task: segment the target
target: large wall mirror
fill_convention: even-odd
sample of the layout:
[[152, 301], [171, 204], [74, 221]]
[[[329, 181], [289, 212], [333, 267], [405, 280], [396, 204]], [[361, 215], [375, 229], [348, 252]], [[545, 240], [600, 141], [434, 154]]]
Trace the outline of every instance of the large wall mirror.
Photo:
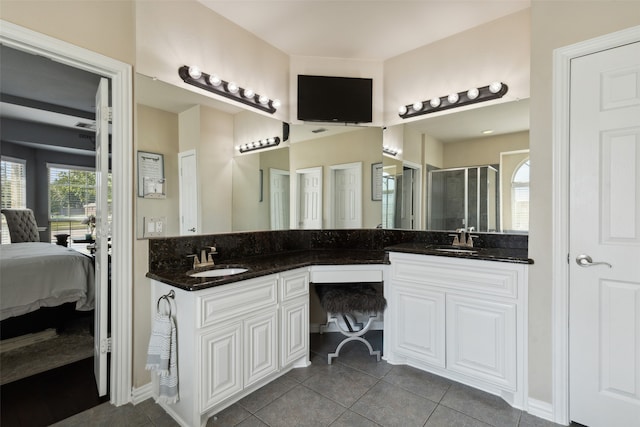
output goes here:
[[[141, 75], [136, 75], [136, 131], [137, 151], [162, 154], [164, 165], [164, 184], [162, 197], [137, 197], [136, 210], [138, 238], [241, 231], [276, 230], [294, 228], [375, 228], [381, 224], [381, 199], [377, 196], [378, 180], [375, 166], [382, 164], [382, 129], [375, 127], [342, 126], [322, 124], [313, 124], [288, 126], [267, 116], [214, 100], [209, 97]], [[243, 153], [236, 147], [272, 136], [280, 136], [279, 146]], [[196, 218], [189, 222], [190, 211], [184, 207], [193, 206]], [[189, 153], [195, 153], [198, 158], [190, 168]], [[193, 185], [186, 177], [194, 172]]]
[[479, 107], [459, 112], [453, 112], [435, 117], [426, 117], [410, 123], [393, 126], [385, 130], [384, 143], [390, 154], [385, 154], [383, 164], [383, 178], [382, 223], [385, 228], [440, 230], [471, 229], [482, 232], [527, 233], [529, 205], [529, 100], [520, 100]]
[[[136, 197], [138, 238], [238, 231], [337, 228], [390, 228], [424, 230], [453, 230], [464, 227], [480, 232], [528, 233], [529, 147], [529, 101], [525, 100], [500, 103], [418, 120], [385, 128], [316, 124], [294, 125], [286, 130], [282, 123], [270, 117], [137, 74], [136, 79], [136, 137], [138, 150], [162, 155], [164, 163], [164, 194], [162, 199]], [[235, 147], [271, 136], [279, 136], [283, 141], [277, 146], [241, 154]], [[197, 152], [199, 158], [194, 167], [189, 166], [189, 152]], [[189, 220], [189, 206], [196, 212], [195, 219]], [[187, 178], [190, 172], [195, 174], [193, 185]]]

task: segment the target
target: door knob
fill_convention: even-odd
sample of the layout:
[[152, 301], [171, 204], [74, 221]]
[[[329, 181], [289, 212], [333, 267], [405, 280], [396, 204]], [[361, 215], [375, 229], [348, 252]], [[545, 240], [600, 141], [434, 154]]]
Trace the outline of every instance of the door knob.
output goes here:
[[592, 258], [588, 255], [585, 254], [581, 254], [576, 257], [576, 262], [579, 266], [584, 267], [589, 267], [599, 265], [605, 265], [609, 267], [609, 268], [613, 268], [611, 264], [606, 262], [593, 262]]
[[196, 228], [194, 227], [189, 229], [186, 231], [195, 232], [196, 230]]

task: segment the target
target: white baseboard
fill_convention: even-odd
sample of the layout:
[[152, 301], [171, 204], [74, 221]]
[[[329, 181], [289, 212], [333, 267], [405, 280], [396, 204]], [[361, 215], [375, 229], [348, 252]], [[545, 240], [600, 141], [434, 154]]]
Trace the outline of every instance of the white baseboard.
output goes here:
[[153, 397], [152, 388], [152, 383], [150, 382], [141, 387], [132, 389], [132, 396], [131, 394], [132, 399], [131, 404], [136, 405], [148, 399]]
[[541, 401], [534, 399], [528, 398], [528, 408], [527, 412], [532, 415], [549, 421], [553, 422], [553, 407], [551, 403]]
[[[371, 326], [370, 330], [384, 330], [384, 323], [381, 319], [380, 321], [374, 321]], [[323, 330], [326, 332], [340, 332], [339, 328], [332, 321], [328, 327]], [[310, 329], [310, 333], [320, 333], [320, 324], [310, 323], [309, 327]]]

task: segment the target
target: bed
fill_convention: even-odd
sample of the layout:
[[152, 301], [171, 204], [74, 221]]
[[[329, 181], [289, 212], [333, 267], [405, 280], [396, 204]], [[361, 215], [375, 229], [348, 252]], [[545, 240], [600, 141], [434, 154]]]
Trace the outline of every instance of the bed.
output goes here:
[[2, 338], [7, 338], [8, 332], [6, 325], [31, 317], [35, 317], [38, 312], [45, 311], [51, 307], [64, 307], [79, 311], [89, 311], [94, 308], [95, 296], [95, 280], [93, 260], [88, 256], [67, 247], [42, 242], [23, 242], [4, 245], [0, 245], [0, 321], [2, 321]]

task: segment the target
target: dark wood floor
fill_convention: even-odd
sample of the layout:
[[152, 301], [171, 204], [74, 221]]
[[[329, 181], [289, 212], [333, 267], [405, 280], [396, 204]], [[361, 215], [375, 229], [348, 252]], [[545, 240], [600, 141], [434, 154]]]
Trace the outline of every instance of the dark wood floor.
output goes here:
[[4, 427], [23, 426], [27, 427], [47, 426], [93, 407], [108, 400], [108, 396], [102, 397], [98, 396], [93, 373], [93, 357], [81, 361], [10, 383], [0, 386], [0, 424]]

